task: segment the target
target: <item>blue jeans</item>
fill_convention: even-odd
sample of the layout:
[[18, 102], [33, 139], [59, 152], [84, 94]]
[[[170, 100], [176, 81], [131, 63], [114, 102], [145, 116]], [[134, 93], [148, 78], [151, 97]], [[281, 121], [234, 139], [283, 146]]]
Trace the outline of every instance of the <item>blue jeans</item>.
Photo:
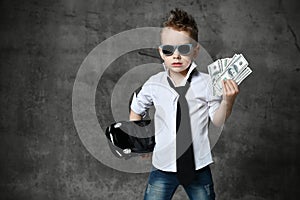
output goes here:
[[[165, 172], [154, 168], [151, 172], [149, 176], [148, 184], [145, 193], [144, 200], [171, 200], [179, 184], [177, 177], [175, 172]], [[184, 188], [190, 200], [215, 200], [215, 195], [213, 185], [212, 175], [211, 174], [210, 168], [211, 167], [207, 166], [197, 171], [196, 176], [192, 183]]]

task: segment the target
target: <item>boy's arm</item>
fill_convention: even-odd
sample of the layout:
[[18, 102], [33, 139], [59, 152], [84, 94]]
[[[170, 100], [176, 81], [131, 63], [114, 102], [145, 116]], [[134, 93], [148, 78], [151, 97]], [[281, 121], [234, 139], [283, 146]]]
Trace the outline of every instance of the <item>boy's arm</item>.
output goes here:
[[[137, 121], [142, 119], [142, 116], [136, 113], [131, 109], [130, 108], [129, 120], [132, 121]], [[142, 154], [141, 157], [143, 159], [150, 159], [152, 154], [153, 153], [145, 153], [147, 154]]]
[[142, 120], [144, 115], [146, 114], [148, 109], [153, 105], [153, 102], [151, 92], [151, 85], [145, 83], [139, 91], [135, 93], [132, 99], [130, 106], [129, 120], [132, 121]]
[[131, 121], [135, 121], [143, 119], [142, 118], [142, 116], [138, 114], [137, 114], [131, 109], [129, 117], [130, 122]]
[[227, 81], [222, 81], [223, 91], [223, 99], [219, 107], [216, 111], [213, 118], [213, 121], [212, 121], [214, 125], [219, 127], [223, 125], [226, 120], [230, 115], [232, 111], [233, 106], [235, 99], [239, 92], [238, 86], [237, 85], [235, 81], [231, 80], [225, 80]]

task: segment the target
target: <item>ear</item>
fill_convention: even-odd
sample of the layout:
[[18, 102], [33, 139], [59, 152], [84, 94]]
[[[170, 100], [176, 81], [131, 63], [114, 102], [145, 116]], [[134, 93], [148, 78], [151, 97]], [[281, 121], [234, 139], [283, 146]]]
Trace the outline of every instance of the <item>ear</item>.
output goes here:
[[193, 51], [193, 59], [196, 59], [199, 53], [200, 49], [200, 44], [198, 43], [197, 42], [196, 46]]

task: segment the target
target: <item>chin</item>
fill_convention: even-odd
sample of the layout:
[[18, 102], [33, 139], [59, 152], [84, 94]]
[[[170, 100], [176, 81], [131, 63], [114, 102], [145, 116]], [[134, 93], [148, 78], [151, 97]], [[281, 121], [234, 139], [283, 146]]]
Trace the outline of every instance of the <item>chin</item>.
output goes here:
[[172, 68], [171, 70], [174, 72], [180, 73], [181, 72], [185, 71], [187, 68], [182, 67], [178, 68], [180, 67], [176, 68]]

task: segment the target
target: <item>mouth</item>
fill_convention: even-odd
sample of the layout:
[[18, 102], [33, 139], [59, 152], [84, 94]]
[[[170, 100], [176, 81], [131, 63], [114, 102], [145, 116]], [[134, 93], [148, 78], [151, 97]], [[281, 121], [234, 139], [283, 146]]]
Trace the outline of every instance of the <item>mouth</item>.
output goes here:
[[183, 64], [179, 62], [175, 62], [171, 64], [173, 67], [181, 67], [182, 65]]

